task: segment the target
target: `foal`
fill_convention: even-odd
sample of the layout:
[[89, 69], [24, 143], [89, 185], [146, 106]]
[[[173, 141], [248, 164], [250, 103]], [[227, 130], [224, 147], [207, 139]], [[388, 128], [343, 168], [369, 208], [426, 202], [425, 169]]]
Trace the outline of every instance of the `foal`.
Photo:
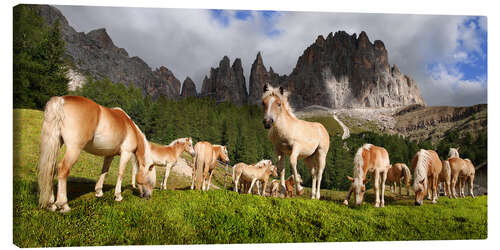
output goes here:
[[194, 148], [195, 152], [194, 165], [192, 182], [191, 189], [195, 189], [195, 179], [196, 181], [196, 189], [209, 190], [211, 183], [211, 179], [216, 166], [217, 159], [221, 158], [220, 159], [228, 164], [229, 160], [227, 149], [225, 146], [217, 145], [212, 145], [211, 143], [204, 141], [197, 143]]
[[391, 189], [391, 191], [395, 192], [396, 190], [396, 186], [399, 186], [399, 195], [402, 195], [401, 191], [402, 187], [401, 181], [404, 177], [405, 185], [405, 186], [407, 190], [407, 194], [409, 197], [409, 189], [411, 177], [411, 174], [409, 168], [403, 163], [395, 163], [388, 171], [387, 178], [386, 182], [390, 185]]
[[[166, 166], [165, 174], [160, 189], [167, 189], [167, 181], [171, 169], [177, 162], [182, 152], [186, 152], [191, 154], [193, 157], [195, 153], [193, 147], [192, 140], [189, 136], [189, 138], [180, 138], [173, 141], [167, 146], [157, 144], [150, 142], [149, 144], [152, 155], [153, 161], [155, 166]], [[132, 185], [135, 189], [135, 175], [137, 171], [137, 167], [132, 167]]]
[[245, 166], [241, 165], [234, 169], [233, 173], [235, 185], [235, 190], [237, 193], [238, 183], [241, 178], [249, 183], [250, 181], [250, 186], [247, 193], [251, 193], [253, 185], [257, 182], [263, 182], [263, 190], [261, 194], [259, 186], [258, 188], [258, 193], [261, 195], [265, 195], [265, 192], [269, 178], [269, 175], [273, 174], [273, 176], [277, 176], [276, 168], [275, 167], [270, 160], [263, 160], [258, 163], [253, 165], [247, 165]]

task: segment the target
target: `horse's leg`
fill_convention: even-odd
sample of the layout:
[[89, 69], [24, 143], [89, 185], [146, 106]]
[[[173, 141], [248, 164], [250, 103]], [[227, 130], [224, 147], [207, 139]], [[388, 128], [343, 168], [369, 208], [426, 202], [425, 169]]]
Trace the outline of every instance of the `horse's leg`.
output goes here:
[[58, 167], [58, 189], [56, 205], [57, 207], [61, 208], [60, 212], [64, 213], [69, 211], [72, 209], [68, 206], [67, 193], [67, 177], [69, 176], [70, 170], [77, 160], [82, 149], [77, 146], [67, 145], [66, 151], [63, 159], [60, 163]]
[[374, 176], [375, 176], [374, 180], [375, 198], [375, 207], [379, 207], [380, 205], [380, 198], [379, 194], [380, 184], [380, 174], [379, 170], [376, 169], [374, 172]]
[[400, 178], [397, 184], [399, 185], [399, 195], [402, 195], [402, 183]]
[[175, 163], [167, 163], [166, 165], [165, 174], [163, 180], [161, 184], [160, 189], [166, 190], [167, 188], [167, 182], [171, 169]]
[[286, 193], [285, 178], [285, 173], [284, 162], [285, 158], [283, 153], [282, 153], [277, 150], [274, 151], [279, 152], [278, 155], [278, 161], [277, 166], [278, 164], [278, 170], [280, 173], [280, 193], [284, 195]]
[[124, 172], [126, 165], [130, 159], [132, 154], [131, 152], [121, 152], [119, 167], [119, 170], [116, 184], [115, 189], [115, 201], [120, 201], [123, 199], [121, 195], [121, 184]]
[[138, 169], [138, 165], [134, 155], [133, 154], [131, 158], [133, 158], [132, 161], [132, 173], [131, 180], [132, 178], [131, 183], [133, 188], [135, 189], [136, 187], [136, 177]]
[[438, 177], [437, 175], [433, 175], [432, 182], [432, 202], [433, 204], [437, 203], [438, 197], [437, 182], [438, 184]]
[[465, 198], [465, 189], [466, 181], [467, 177], [465, 176], [462, 177], [461, 186], [461, 197], [464, 198]]
[[264, 181], [263, 183], [262, 196], [266, 196], [267, 181]]
[[298, 183], [297, 181], [299, 177], [298, 178], [297, 167], [297, 160], [299, 152], [298, 148], [294, 148], [290, 156], [290, 162], [294, 177], [294, 191], [291, 191], [296, 195], [297, 195], [298, 189]]
[[316, 175], [317, 173], [317, 181], [316, 186], [317, 184], [316, 193], [316, 199], [320, 200], [320, 194], [323, 171], [324, 171], [326, 163], [326, 152], [319, 154], [317, 164], [318, 169]]
[[387, 176], [387, 171], [388, 171], [387, 169], [385, 170], [381, 173], [382, 175], [382, 179], [381, 186], [382, 184], [381, 191], [382, 189], [381, 194], [381, 201], [380, 206], [383, 207], [385, 206], [384, 196], [385, 192], [385, 184]]
[[307, 157], [309, 158], [305, 158], [304, 161], [306, 165], [310, 170], [312, 180], [311, 191], [311, 199], [314, 199], [315, 197], [316, 192], [317, 174], [317, 170], [316, 165], [313, 158], [311, 157]]
[[213, 174], [215, 170], [215, 168], [211, 170], [209, 170], [209, 177], [207, 190], [209, 190], [211, 185], [211, 181]]
[[475, 198], [473, 191], [473, 185], [474, 175], [471, 175], [469, 178], [469, 191], [472, 198]]
[[255, 178], [253, 178], [251, 182], [250, 186], [248, 190], [248, 194], [252, 194], [251, 193], [253, 186], [255, 183], [257, 179]]
[[348, 203], [350, 199], [350, 197], [353, 191], [352, 186], [352, 184], [349, 188], [349, 189], [346, 199], [344, 201], [344, 205], [348, 205]]
[[112, 156], [108, 156], [104, 157], [104, 160], [102, 168], [100, 177], [98, 181], [95, 186], [95, 196], [98, 197], [102, 197], [103, 195], [102, 189], [104, 180], [107, 173], [109, 169], [111, 163], [114, 157]]
[[458, 177], [457, 173], [456, 175], [455, 173], [453, 176], [452, 174], [451, 181], [451, 194], [452, 198], [457, 198], [456, 189], [456, 185]]
[[239, 180], [241, 175], [238, 175], [238, 173], [236, 173], [234, 183], [234, 191], [237, 192], [238, 192], [238, 186]]

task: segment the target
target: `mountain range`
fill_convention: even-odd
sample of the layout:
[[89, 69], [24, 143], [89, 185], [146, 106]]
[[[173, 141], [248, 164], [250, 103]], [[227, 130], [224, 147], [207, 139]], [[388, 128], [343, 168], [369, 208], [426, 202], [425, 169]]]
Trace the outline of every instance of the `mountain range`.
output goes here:
[[46, 5], [36, 5], [38, 12], [50, 25], [59, 20], [66, 50], [66, 55], [71, 64], [70, 79], [71, 77], [70, 89], [81, 85], [85, 75], [89, 75], [96, 79], [108, 78], [113, 82], [121, 82], [127, 85], [136, 85], [155, 99], [162, 95], [171, 99], [193, 96], [214, 98], [218, 102], [227, 101], [237, 105], [259, 103], [263, 87], [267, 82], [274, 86], [282, 86], [291, 91], [290, 101], [294, 108], [301, 108], [313, 105], [318, 105], [330, 108], [385, 107], [399, 107], [413, 104], [426, 105], [416, 83], [411, 77], [401, 73], [397, 65], [390, 65], [388, 61], [388, 53], [383, 42], [377, 39], [372, 43], [365, 32], [350, 35], [343, 31], [328, 34], [325, 39], [322, 35], [317, 37], [314, 43], [308, 47], [298, 59], [295, 67], [289, 75], [280, 75], [274, 72], [272, 67], [267, 68], [260, 52], [258, 52], [250, 70], [248, 88], [240, 58], [235, 58], [232, 64], [228, 56], [223, 56], [218, 66], [209, 70], [203, 80], [200, 93], [196, 92], [196, 86], [189, 76], [182, 82], [176, 78], [173, 72], [164, 66], [154, 69], [137, 56], [130, 57], [126, 49], [116, 46], [104, 28], [93, 30], [87, 33], [76, 31], [57, 8]]

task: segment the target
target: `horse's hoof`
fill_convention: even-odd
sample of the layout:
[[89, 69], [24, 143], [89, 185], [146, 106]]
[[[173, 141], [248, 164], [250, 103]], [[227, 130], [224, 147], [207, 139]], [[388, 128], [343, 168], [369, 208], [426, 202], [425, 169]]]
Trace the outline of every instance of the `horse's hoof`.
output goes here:
[[348, 205], [348, 201], [346, 200], [344, 200], [343, 204], [347, 206]]
[[96, 190], [95, 196], [99, 198], [103, 196], [103, 194], [102, 190], [98, 190], [97, 192]]
[[380, 207], [385, 207], [384, 203], [381, 203]]
[[437, 202], [437, 200], [432, 200], [431, 202], [432, 204], [436, 204]]
[[57, 206], [54, 204], [49, 205], [47, 208], [49, 211], [55, 212], [57, 210]]
[[132, 184], [132, 186], [135, 190], [136, 189], [136, 185], [134, 184]]
[[380, 204], [379, 203], [375, 203], [374, 207], [376, 208], [380, 207]]
[[71, 211], [71, 209], [68, 204], [64, 204], [61, 209], [60, 212], [61, 213], [67, 213]]
[[123, 200], [123, 197], [120, 195], [115, 197], [115, 201], [119, 202]]

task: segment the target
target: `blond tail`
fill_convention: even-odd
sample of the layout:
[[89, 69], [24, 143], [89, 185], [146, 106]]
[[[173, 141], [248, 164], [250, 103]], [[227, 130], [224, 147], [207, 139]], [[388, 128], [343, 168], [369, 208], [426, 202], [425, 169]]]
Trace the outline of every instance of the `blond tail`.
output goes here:
[[52, 97], [46, 104], [44, 114], [44, 118], [40, 140], [40, 154], [38, 168], [39, 205], [43, 208], [47, 207], [53, 200], [53, 181], [55, 174], [56, 164], [61, 144], [61, 127], [64, 117], [64, 113], [63, 109], [64, 101], [63, 97]]

